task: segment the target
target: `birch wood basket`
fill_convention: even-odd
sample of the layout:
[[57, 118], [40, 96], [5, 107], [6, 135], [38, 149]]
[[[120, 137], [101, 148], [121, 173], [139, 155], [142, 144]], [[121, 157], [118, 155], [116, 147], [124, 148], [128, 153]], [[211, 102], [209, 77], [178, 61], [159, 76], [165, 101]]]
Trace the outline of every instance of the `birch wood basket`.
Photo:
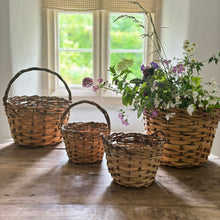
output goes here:
[[[44, 68], [33, 67], [26, 69], [22, 70], [15, 75], [10, 81], [7, 87], [5, 94], [3, 98], [3, 103], [8, 120], [10, 126], [11, 134], [16, 144], [21, 145], [33, 147], [53, 145], [58, 143], [62, 141], [62, 137], [60, 129], [58, 127], [60, 122], [60, 118], [62, 114], [69, 105], [72, 99], [71, 92], [68, 86], [61, 76], [57, 73], [48, 69]], [[33, 96], [18, 96], [8, 97], [9, 91], [11, 87], [15, 80], [23, 74], [28, 72], [29, 75], [31, 71], [44, 71], [56, 76], [60, 80], [62, 81], [67, 91], [69, 96], [69, 100], [53, 96], [54, 97], [42, 96], [35, 95]], [[68, 114], [65, 119], [67, 122]]]
[[192, 116], [189, 115], [185, 109], [175, 108], [177, 109], [168, 109], [172, 112], [176, 114], [167, 121], [165, 117], [167, 112], [163, 111], [159, 111], [157, 117], [150, 117], [151, 112], [146, 112], [144, 119], [145, 129], [148, 135], [158, 130], [163, 131], [166, 137], [166, 141], [161, 159], [161, 165], [165, 165], [174, 167], [179, 168], [186, 168], [204, 166], [210, 153], [213, 142], [220, 117], [220, 109], [213, 110], [213, 113], [206, 113], [204, 109], [198, 110], [194, 112]]
[[[100, 133], [104, 133], [106, 135], [110, 134], [111, 127], [110, 123], [110, 119], [108, 114], [106, 110], [96, 103], [91, 101], [85, 100], [81, 100], [83, 101], [76, 102], [70, 105], [66, 110], [61, 117], [61, 126], [62, 124], [61, 130], [65, 145], [67, 154], [70, 162], [81, 164], [89, 164], [99, 162], [103, 160], [104, 149], [100, 134]], [[86, 104], [94, 105], [104, 116], [107, 122], [108, 123], [92, 122], [76, 122], [64, 124], [64, 120], [66, 116], [70, 109], [80, 104]]]
[[157, 135], [159, 133], [163, 135], [161, 132], [157, 132], [151, 135], [147, 135], [138, 133], [114, 133], [107, 136], [102, 133], [102, 140], [104, 144], [104, 148], [106, 156], [107, 162], [108, 170], [115, 182], [122, 186], [137, 188], [150, 186], [154, 182], [157, 171], [160, 164], [160, 160], [162, 153], [165, 137], [162, 138]]

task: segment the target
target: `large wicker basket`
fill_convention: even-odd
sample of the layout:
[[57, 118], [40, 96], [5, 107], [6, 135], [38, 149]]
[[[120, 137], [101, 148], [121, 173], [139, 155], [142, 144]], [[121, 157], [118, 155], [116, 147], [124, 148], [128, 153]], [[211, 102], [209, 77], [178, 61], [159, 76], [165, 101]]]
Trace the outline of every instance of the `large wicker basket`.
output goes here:
[[157, 171], [160, 164], [160, 160], [162, 153], [164, 141], [165, 138], [158, 137], [156, 132], [155, 134], [149, 135], [142, 134], [138, 133], [114, 133], [108, 136], [102, 135], [107, 162], [108, 170], [115, 182], [121, 185], [128, 187], [133, 187], [138, 188], [143, 187], [147, 187], [154, 182]]
[[[111, 125], [110, 124], [110, 119], [108, 113], [101, 106], [94, 102], [85, 100], [81, 100], [83, 101], [76, 102], [70, 105], [63, 114], [61, 118], [61, 126], [62, 124], [61, 130], [64, 140], [67, 154], [70, 162], [81, 164], [88, 164], [97, 162], [102, 161], [104, 152], [103, 144], [102, 143], [100, 133], [104, 133], [106, 135], [110, 134]], [[76, 106], [84, 103], [94, 105], [97, 109], [101, 111], [105, 117], [107, 123], [93, 122], [81, 122], [64, 124], [63, 120], [72, 107]]]
[[[3, 98], [3, 102], [8, 119], [12, 136], [16, 144], [34, 147], [41, 146], [53, 145], [58, 143], [62, 141], [62, 136], [59, 128], [60, 118], [62, 114], [71, 102], [72, 98], [70, 90], [66, 83], [59, 74], [55, 72], [45, 68], [32, 67], [27, 69], [22, 70], [13, 77], [9, 83]], [[57, 97], [37, 96], [38, 95], [30, 96], [20, 96], [8, 97], [9, 91], [14, 81], [20, 76], [24, 73], [28, 72], [30, 73], [32, 71], [45, 71], [54, 75], [60, 79], [63, 83], [68, 92], [69, 100], [62, 98]], [[68, 114], [66, 119], [68, 118]]]
[[157, 117], [150, 117], [151, 112], [146, 112], [144, 118], [145, 124], [145, 128], [148, 134], [150, 134], [158, 130], [162, 130], [165, 134], [166, 138], [166, 142], [161, 160], [161, 165], [166, 165], [179, 168], [196, 167], [205, 165], [210, 152], [215, 135], [218, 124], [220, 112], [216, 109], [214, 113], [207, 113], [203, 110], [196, 110], [191, 117], [185, 109], [175, 108], [177, 109], [169, 109], [170, 112], [175, 113], [175, 115], [167, 121], [165, 117], [167, 112], [163, 111], [159, 111]]

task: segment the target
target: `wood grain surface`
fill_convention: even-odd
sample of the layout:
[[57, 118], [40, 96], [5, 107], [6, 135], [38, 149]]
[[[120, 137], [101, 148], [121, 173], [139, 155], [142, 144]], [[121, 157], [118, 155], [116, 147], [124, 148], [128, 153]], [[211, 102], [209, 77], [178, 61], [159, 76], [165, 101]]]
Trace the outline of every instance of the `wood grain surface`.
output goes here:
[[35, 219], [44, 220], [50, 219], [71, 220], [133, 220], [155, 220], [180, 220], [220, 220], [220, 157], [211, 155], [205, 166], [198, 168], [178, 169], [164, 166], [160, 166], [156, 176], [155, 182], [147, 188], [141, 189], [126, 188], [115, 183], [112, 178], [107, 169], [105, 155], [102, 162], [89, 165], [78, 165], [68, 162], [68, 158], [63, 143], [52, 147], [43, 147], [35, 148], [16, 146], [11, 142], [0, 144], [0, 219], [5, 220]]

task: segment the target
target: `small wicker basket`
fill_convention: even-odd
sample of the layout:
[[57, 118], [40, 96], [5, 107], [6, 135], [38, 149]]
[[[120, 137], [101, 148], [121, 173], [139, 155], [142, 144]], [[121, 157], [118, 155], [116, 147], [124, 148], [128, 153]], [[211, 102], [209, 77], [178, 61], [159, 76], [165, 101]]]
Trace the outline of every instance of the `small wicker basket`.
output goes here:
[[[70, 89], [66, 83], [59, 74], [55, 72], [45, 68], [32, 67], [32, 68], [22, 70], [13, 77], [9, 83], [3, 98], [3, 102], [10, 127], [11, 133], [15, 143], [19, 145], [30, 146], [32, 147], [54, 145], [62, 141], [62, 136], [59, 128], [60, 118], [62, 114], [71, 102], [72, 98]], [[30, 96], [16, 96], [8, 98], [8, 94], [11, 87], [14, 81], [25, 72], [29, 72], [31, 71], [45, 71], [54, 75], [58, 77], [63, 83], [68, 92], [69, 96], [69, 100], [62, 98], [57, 97], [37, 96], [38, 95]], [[66, 121], [68, 118], [68, 114], [65, 119]]]
[[165, 137], [164, 138], [158, 137], [157, 133], [150, 135], [146, 135], [138, 133], [114, 133], [110, 135], [106, 136], [102, 134], [101, 136], [104, 144], [104, 148], [106, 156], [108, 169], [111, 175], [115, 182], [121, 185], [128, 187], [133, 187], [137, 188], [142, 187], [147, 187], [153, 183], [159, 166]]
[[186, 109], [175, 108], [173, 109], [168, 109], [175, 114], [173, 118], [170, 118], [168, 122], [165, 117], [168, 112], [162, 111], [158, 111], [158, 117], [150, 117], [151, 112], [146, 112], [145, 117], [144, 115], [145, 129], [149, 135], [150, 134], [158, 130], [164, 131], [166, 138], [166, 143], [164, 146], [164, 150], [161, 159], [161, 165], [165, 165], [174, 167], [178, 168], [197, 167], [205, 165], [211, 149], [220, 117], [220, 109], [216, 110], [214, 114], [212, 113], [206, 113], [205, 110], [196, 110], [191, 117], [187, 112]]
[[[76, 102], [70, 105], [66, 110], [61, 117], [61, 131], [63, 136], [67, 154], [69, 158], [69, 161], [74, 163], [81, 164], [88, 164], [97, 162], [102, 161], [104, 152], [103, 144], [102, 143], [100, 133], [104, 133], [106, 135], [110, 134], [111, 125], [110, 124], [110, 119], [106, 110], [96, 103], [91, 101], [83, 100], [82, 101]], [[107, 123], [91, 122], [87, 122], [89, 123], [84, 122], [72, 123], [64, 124], [65, 115], [69, 112], [71, 108], [74, 106], [85, 103], [93, 105], [104, 114]]]

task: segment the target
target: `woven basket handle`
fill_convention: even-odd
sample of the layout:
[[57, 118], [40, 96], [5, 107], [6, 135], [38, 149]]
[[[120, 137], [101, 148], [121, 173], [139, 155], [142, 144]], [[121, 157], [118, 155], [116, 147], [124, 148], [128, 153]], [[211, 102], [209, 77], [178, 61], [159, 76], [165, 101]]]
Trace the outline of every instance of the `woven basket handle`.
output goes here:
[[6, 104], [6, 103], [8, 96], [9, 91], [11, 87], [11, 86], [16, 79], [21, 75], [26, 72], [37, 70], [44, 71], [48, 72], [56, 76], [62, 81], [65, 86], [66, 90], [67, 89], [69, 96], [69, 101], [73, 100], [72, 99], [72, 95], [70, 90], [67, 84], [61, 76], [57, 73], [51, 70], [45, 68], [31, 67], [33, 68], [24, 69], [18, 72], [10, 81], [7, 88], [4, 96], [3, 99], [4, 104]]
[[111, 131], [110, 119], [108, 114], [105, 109], [104, 109], [99, 105], [96, 103], [92, 101], [85, 100], [81, 100], [81, 101], [76, 102], [68, 106], [68, 107], [62, 115], [60, 120], [61, 122], [60, 124], [62, 127], [64, 119], [66, 115], [72, 107], [76, 106], [77, 105], [85, 103], [93, 105], [97, 107], [104, 115], [107, 122], [108, 127]]

